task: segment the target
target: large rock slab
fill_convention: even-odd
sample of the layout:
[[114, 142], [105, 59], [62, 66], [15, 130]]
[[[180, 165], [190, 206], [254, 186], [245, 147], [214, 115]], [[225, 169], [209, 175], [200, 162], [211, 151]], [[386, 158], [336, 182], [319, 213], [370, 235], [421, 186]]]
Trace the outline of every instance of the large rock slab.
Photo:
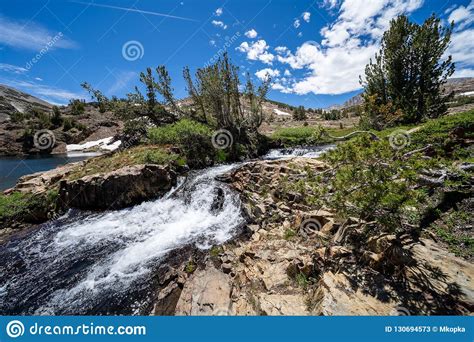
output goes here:
[[60, 197], [65, 206], [83, 209], [119, 209], [161, 196], [171, 189], [176, 184], [177, 174], [168, 166], [163, 166], [151, 164], [139, 164], [141, 165], [128, 166], [108, 173], [86, 176], [77, 180], [64, 180], [60, 182]]
[[347, 315], [388, 315], [392, 314], [397, 305], [391, 302], [382, 302], [372, 296], [362, 293], [360, 289], [354, 290], [350, 284], [348, 279], [344, 274], [340, 273], [335, 274], [331, 272], [327, 272], [323, 274], [313, 298], [314, 307], [313, 314], [318, 315], [332, 316]]
[[177, 304], [175, 314], [178, 315], [232, 315], [232, 302], [231, 300], [232, 288], [230, 284], [229, 277], [209, 264], [206, 269], [196, 271], [186, 283]]

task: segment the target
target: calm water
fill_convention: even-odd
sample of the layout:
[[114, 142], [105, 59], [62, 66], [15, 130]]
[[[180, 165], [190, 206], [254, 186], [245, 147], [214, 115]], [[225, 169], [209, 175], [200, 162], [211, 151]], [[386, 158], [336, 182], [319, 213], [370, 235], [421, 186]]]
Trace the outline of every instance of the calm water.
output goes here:
[[0, 191], [13, 187], [17, 181], [21, 176], [37, 172], [50, 170], [56, 168], [57, 166], [72, 162], [75, 162], [83, 160], [98, 154], [92, 154], [85, 153], [70, 155], [63, 154], [44, 156], [31, 156], [19, 158], [20, 157], [0, 157]]

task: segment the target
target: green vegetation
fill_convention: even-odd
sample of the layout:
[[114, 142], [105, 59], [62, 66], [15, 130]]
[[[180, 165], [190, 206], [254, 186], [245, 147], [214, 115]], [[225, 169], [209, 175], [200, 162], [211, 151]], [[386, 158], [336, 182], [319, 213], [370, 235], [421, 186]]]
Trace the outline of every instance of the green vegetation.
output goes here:
[[210, 250], [210, 256], [214, 258], [217, 258], [220, 254], [224, 252], [224, 250], [222, 246], [213, 246]]
[[126, 166], [148, 163], [152, 163], [164, 165], [172, 163], [183, 165], [185, 161], [183, 157], [178, 154], [169, 151], [162, 147], [144, 145], [120, 151], [110, 155], [101, 156], [87, 160], [85, 165], [73, 171], [68, 177], [70, 179], [78, 179], [88, 175], [113, 171]]
[[462, 139], [474, 139], [474, 110], [473, 110], [459, 114], [447, 116], [434, 120], [429, 121], [422, 125], [422, 127], [412, 135], [411, 142], [414, 148], [421, 148], [429, 144], [433, 145], [436, 150], [438, 155], [445, 157], [450, 157], [454, 159], [463, 159], [472, 156], [472, 152], [459, 148], [457, 140]]
[[[197, 133], [189, 128], [191, 122], [200, 123], [207, 126], [211, 130], [227, 130], [232, 136], [233, 143], [226, 147], [226, 154], [229, 159], [236, 160], [243, 156], [256, 156], [265, 139], [259, 135], [258, 130], [263, 121], [262, 104], [266, 97], [270, 84], [270, 78], [257, 87], [253, 83], [248, 74], [245, 86], [241, 87], [238, 67], [232, 64], [226, 53], [215, 64], [197, 70], [193, 78], [190, 71], [186, 66], [183, 72], [189, 95], [192, 101], [188, 104], [178, 105], [174, 97], [169, 74], [164, 66], [160, 66], [153, 70], [149, 68], [140, 75], [140, 80], [146, 90], [145, 96], [136, 87], [134, 93], [129, 94], [126, 100], [109, 99], [86, 83], [81, 84], [99, 104], [105, 110], [110, 110], [126, 122], [126, 134], [131, 136], [131, 141], [140, 141], [139, 136], [145, 132], [147, 125], [151, 123], [158, 127], [175, 123], [180, 120], [187, 119], [176, 126], [168, 127], [163, 130], [157, 130], [150, 133], [151, 138], [160, 142], [179, 140], [180, 145], [187, 147], [186, 152], [189, 156], [202, 149], [212, 149], [207, 143], [201, 148], [197, 144], [204, 144], [204, 126], [197, 126]], [[182, 128], [186, 128], [186, 133], [184, 137], [171, 136]], [[195, 161], [197, 167], [208, 163]], [[206, 160], [211, 156], [205, 156]]]
[[209, 127], [201, 123], [188, 119], [183, 119], [175, 123], [159, 127], [153, 128], [148, 131], [148, 135], [152, 143], [160, 145], [169, 144], [180, 144], [184, 142], [189, 136], [194, 135], [201, 135], [206, 137], [210, 139], [212, 131]]
[[474, 96], [457, 96], [453, 101], [449, 103], [449, 107], [455, 107], [464, 105], [474, 103]]
[[170, 144], [179, 147], [187, 162], [190, 167], [197, 168], [212, 165], [217, 158], [225, 158], [228, 156], [221, 154], [217, 155], [216, 150], [212, 145], [211, 139], [212, 131], [207, 125], [188, 119], [181, 119], [175, 123], [150, 129], [148, 135], [152, 143], [162, 145]]
[[63, 123], [63, 120], [59, 107], [55, 106], [53, 106], [52, 110], [53, 112], [51, 118], [51, 124], [56, 127], [60, 127]]
[[195, 262], [191, 260], [186, 264], [185, 271], [186, 273], [190, 274], [194, 272], [196, 270], [197, 266]]
[[69, 103], [70, 109], [72, 115], [79, 115], [84, 113], [85, 109], [85, 104], [84, 100], [75, 99], [71, 99]]
[[302, 127], [290, 127], [277, 129], [272, 135], [270, 139], [281, 142], [285, 146], [312, 145], [317, 145], [330, 143], [335, 140], [324, 134], [325, 132], [334, 137], [342, 137], [356, 130], [356, 128], [328, 129], [318, 126], [304, 126]]
[[35, 223], [42, 222], [47, 219], [47, 216], [50, 211], [55, 211], [58, 194], [57, 189], [53, 189], [45, 193], [36, 195], [30, 193], [14, 192], [7, 195], [0, 193], [0, 227], [12, 222], [24, 222]]
[[31, 195], [26, 194], [18, 192], [15, 192], [9, 195], [0, 194], [0, 222], [6, 222], [6, 221], [23, 214], [30, 206]]
[[450, 251], [456, 255], [467, 258], [474, 258], [474, 238], [468, 229], [465, 228], [473, 225], [473, 219], [469, 213], [469, 209], [473, 208], [462, 208], [458, 208], [449, 213], [433, 224], [433, 228], [436, 235], [445, 243], [446, 243]]
[[304, 107], [305, 106], [298, 106], [297, 108], [293, 110], [293, 119], [297, 121], [302, 121], [307, 119], [306, 111]]
[[443, 87], [447, 80], [454, 73], [454, 65], [451, 60], [451, 56], [442, 59], [450, 41], [452, 26], [443, 27], [440, 19], [433, 15], [420, 25], [410, 22], [406, 16], [400, 16], [391, 21], [389, 30], [384, 33], [380, 51], [366, 67], [365, 73], [364, 90], [365, 113], [361, 121], [363, 126], [379, 130], [400, 123], [416, 123], [428, 118], [436, 118], [445, 113], [447, 108], [446, 102], [451, 98], [451, 94], [443, 96]]
[[292, 229], [286, 229], [284, 235], [285, 240], [290, 240], [294, 237], [296, 236], [296, 231]]
[[281, 128], [274, 132], [271, 138], [274, 140], [280, 140], [284, 145], [288, 146], [308, 144], [312, 142], [315, 135], [317, 131], [317, 128], [308, 126], [302, 127], [295, 127]]
[[309, 287], [310, 282], [305, 274], [301, 272], [300, 272], [296, 274], [295, 279], [296, 282], [298, 286], [304, 289], [307, 289], [308, 285]]

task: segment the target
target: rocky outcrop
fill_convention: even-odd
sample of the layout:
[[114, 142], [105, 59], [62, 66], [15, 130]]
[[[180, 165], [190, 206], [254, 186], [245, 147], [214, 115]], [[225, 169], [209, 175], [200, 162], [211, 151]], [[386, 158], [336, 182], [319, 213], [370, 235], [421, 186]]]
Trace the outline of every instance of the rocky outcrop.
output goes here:
[[232, 305], [231, 299], [232, 287], [228, 276], [214, 267], [210, 262], [205, 269], [196, 271], [188, 280], [185, 285], [177, 304], [175, 314], [178, 315], [232, 315], [231, 307]]
[[[166, 298], [167, 314], [188, 315], [386, 315], [445, 314], [468, 314], [473, 312], [473, 269], [470, 263], [457, 257], [438, 246], [432, 240], [422, 240], [416, 243], [404, 245], [397, 262], [405, 263], [403, 274], [391, 275], [380, 269], [386, 251], [398, 237], [385, 233], [368, 240], [366, 251], [359, 250], [347, 241], [351, 234], [361, 234], [361, 223], [353, 218], [341, 223], [329, 208], [314, 209], [314, 205], [308, 205], [309, 193], [303, 188], [297, 193], [291, 185], [328, 169], [321, 161], [303, 158], [294, 158], [283, 161], [260, 161], [248, 163], [220, 180], [230, 183], [241, 195], [243, 208], [249, 222], [246, 232], [236, 240], [221, 246], [218, 253], [210, 252], [193, 274], [182, 277], [160, 290], [159, 302]], [[169, 303], [175, 304], [175, 309], [170, 311]], [[155, 314], [161, 314], [155, 307]]]
[[139, 165], [127, 166], [109, 173], [89, 175], [77, 180], [64, 180], [60, 182], [60, 189], [59, 193], [61, 201], [65, 206], [83, 209], [115, 209], [127, 207], [162, 195], [168, 191], [176, 184], [177, 176], [176, 172], [168, 166], [163, 166], [151, 164], [141, 164]]

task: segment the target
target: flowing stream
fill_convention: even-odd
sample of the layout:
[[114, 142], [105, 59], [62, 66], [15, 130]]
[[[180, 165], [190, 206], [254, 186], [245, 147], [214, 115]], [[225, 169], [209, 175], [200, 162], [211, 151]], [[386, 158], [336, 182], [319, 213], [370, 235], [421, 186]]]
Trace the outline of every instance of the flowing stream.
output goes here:
[[[0, 247], [0, 315], [19, 315], [30, 314], [53, 315], [82, 314], [146, 314], [153, 296], [153, 285], [157, 268], [171, 252], [190, 246], [205, 249], [221, 244], [236, 236], [245, 222], [241, 212], [239, 196], [225, 184], [218, 181], [214, 177], [238, 168], [242, 163], [214, 167], [192, 173], [165, 196], [127, 209], [97, 213], [71, 210], [61, 218], [44, 224], [25, 236], [15, 239]], [[292, 155], [314, 156], [315, 150], [281, 151], [272, 151], [264, 158], [275, 159]]]

